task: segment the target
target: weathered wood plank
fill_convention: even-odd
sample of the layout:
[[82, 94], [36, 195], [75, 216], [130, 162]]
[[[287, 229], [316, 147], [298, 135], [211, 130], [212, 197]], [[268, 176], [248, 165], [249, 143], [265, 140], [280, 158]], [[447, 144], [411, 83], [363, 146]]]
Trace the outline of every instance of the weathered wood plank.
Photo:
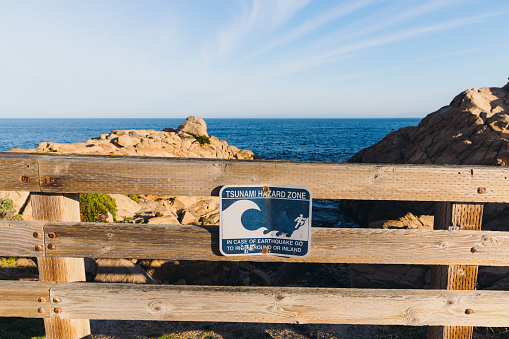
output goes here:
[[[483, 210], [483, 204], [475, 203], [465, 203], [437, 202], [436, 207], [434, 229], [443, 230], [452, 229], [476, 231], [481, 230]], [[477, 280], [478, 266], [468, 265], [451, 265], [447, 266], [432, 266], [431, 275], [431, 288], [453, 290], [475, 290], [477, 285]], [[441, 326], [428, 328], [428, 339], [464, 339], [471, 338], [473, 333], [473, 326]], [[479, 249], [475, 246], [470, 250], [474, 253]]]
[[[372, 200], [445, 201], [472, 202], [509, 202], [509, 168], [484, 166], [439, 166], [405, 165], [329, 163], [221, 160], [215, 159], [185, 159], [167, 158], [33, 154], [16, 155], [27, 161], [37, 161], [39, 165], [41, 191], [59, 193], [125, 193], [182, 195], [197, 196], [216, 195], [223, 185], [234, 184], [306, 186], [311, 189], [314, 198]], [[23, 187], [16, 178], [11, 178], [8, 183], [4, 180], [0, 181], [0, 189], [19, 189]], [[5, 154], [0, 154], [0, 164], [6, 162]], [[9, 157], [16, 156], [11, 153], [7, 153]]]
[[37, 158], [29, 155], [23, 155], [12, 153], [0, 153], [0, 190], [34, 191], [38, 191], [40, 190]]
[[43, 226], [47, 223], [40, 221], [27, 222], [25, 221], [16, 221], [0, 220], [0, 256], [27, 257], [37, 257], [44, 256], [44, 236]]
[[[78, 194], [62, 194], [32, 193], [31, 197], [32, 211], [34, 220], [61, 221], [80, 221], [80, 212]], [[63, 282], [76, 281], [86, 281], [84, 261], [84, 258], [71, 258], [67, 257], [55, 258], [48, 258], [44, 257], [38, 259], [39, 277], [41, 281]], [[75, 338], [90, 338], [90, 324], [88, 319], [77, 318], [75, 319], [62, 319], [59, 314], [52, 309], [51, 316], [44, 321], [46, 334], [46, 339]], [[45, 233], [46, 240], [52, 239]], [[48, 240], [45, 246], [50, 247]]]
[[[108, 258], [150, 258], [180, 260], [274, 261], [289, 262], [352, 263], [403, 264], [419, 264], [430, 265], [460, 263], [474, 265], [509, 266], [509, 232], [471, 231], [459, 231], [352, 229], [312, 228], [310, 255], [306, 258], [288, 258], [266, 255], [268, 256], [225, 257], [220, 254], [218, 245], [219, 231], [217, 226], [144, 225], [132, 224], [56, 223], [48, 223], [45, 228], [46, 235], [52, 231], [57, 236], [49, 242], [55, 245], [55, 249], [46, 251], [46, 256], [54, 256]], [[472, 253], [474, 246], [478, 250]]]
[[50, 289], [55, 283], [48, 283], [25, 281], [0, 281], [0, 317], [14, 317], [37, 318], [48, 318], [50, 315]]
[[[509, 320], [509, 292], [495, 291], [400, 290], [360, 289], [253, 287], [162, 286], [125, 284], [107, 284], [61, 283], [51, 289], [51, 296], [60, 298], [61, 317], [66, 318], [83, 317], [97, 319], [188, 321], [287, 323], [374, 324], [410, 325], [414, 326], [431, 325], [509, 326]], [[466, 314], [467, 309], [474, 311]]]

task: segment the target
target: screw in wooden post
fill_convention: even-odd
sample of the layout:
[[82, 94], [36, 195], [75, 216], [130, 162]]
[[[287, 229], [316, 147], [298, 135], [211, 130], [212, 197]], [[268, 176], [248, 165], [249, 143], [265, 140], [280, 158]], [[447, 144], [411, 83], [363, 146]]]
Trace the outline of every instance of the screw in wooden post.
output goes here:
[[40, 307], [37, 309], [38, 314], [39, 313], [44, 313], [45, 312], [44, 308]]
[[33, 233], [33, 237], [36, 238], [40, 238], [42, 237], [42, 233], [37, 231]]
[[44, 179], [44, 183], [47, 184], [51, 184], [53, 180], [50, 176], [45, 176]]
[[43, 303], [47, 300], [43, 297], [39, 297], [38, 300], [38, 302]]
[[486, 188], [483, 187], [479, 187], [477, 190], [478, 194], [484, 194], [486, 192]]
[[40, 252], [41, 251], [43, 250], [43, 246], [39, 244], [35, 245], [35, 250]]
[[54, 232], [50, 232], [49, 234], [48, 232], [48, 237], [51, 239], [53, 239], [57, 237], [56, 233]]
[[61, 308], [57, 307], [56, 307], [53, 309], [54, 313], [58, 314], [62, 312]]
[[466, 312], [464, 313], [468, 315], [473, 313], [475, 312], [471, 309], [466, 309], [465, 311]]
[[54, 250], [56, 249], [56, 245], [52, 243], [49, 243], [51, 244], [47, 244], [49, 245], [47, 246], [49, 250]]
[[55, 297], [53, 299], [54, 304], [55, 303], [60, 303], [61, 302], [61, 298]]
[[30, 176], [21, 176], [20, 179], [21, 182], [24, 183], [29, 183], [30, 181]]
[[474, 246], [474, 247], [471, 248], [471, 253], [475, 253], [479, 251], [479, 249], [478, 248]]

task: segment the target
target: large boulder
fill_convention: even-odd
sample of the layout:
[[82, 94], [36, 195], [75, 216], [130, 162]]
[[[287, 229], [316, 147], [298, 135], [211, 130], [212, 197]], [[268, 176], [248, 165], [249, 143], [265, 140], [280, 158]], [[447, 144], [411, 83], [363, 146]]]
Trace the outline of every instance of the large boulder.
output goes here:
[[[450, 104], [427, 116], [416, 127], [406, 127], [389, 134], [381, 141], [356, 153], [348, 162], [355, 163], [427, 164], [472, 165], [503, 165], [509, 162], [509, 83], [501, 88], [484, 88], [467, 90], [455, 97]], [[384, 201], [345, 201], [343, 204], [346, 212], [358, 220], [361, 226], [366, 226], [371, 222], [379, 220], [392, 220], [400, 218], [409, 212], [418, 215], [434, 213], [434, 203], [423, 203]], [[509, 215], [508, 205], [486, 204], [484, 216], [483, 229], [502, 229], [505, 220]]]
[[127, 218], [132, 217], [138, 212], [141, 208], [138, 203], [133, 200], [127, 196], [122, 194], [109, 194], [115, 200], [117, 207], [117, 211], [116, 216], [117, 220], [121, 221]]
[[184, 122], [183, 124], [178, 127], [177, 132], [182, 132], [196, 137], [201, 136], [208, 136], [207, 131], [207, 126], [205, 122], [202, 118], [195, 116], [189, 116]]

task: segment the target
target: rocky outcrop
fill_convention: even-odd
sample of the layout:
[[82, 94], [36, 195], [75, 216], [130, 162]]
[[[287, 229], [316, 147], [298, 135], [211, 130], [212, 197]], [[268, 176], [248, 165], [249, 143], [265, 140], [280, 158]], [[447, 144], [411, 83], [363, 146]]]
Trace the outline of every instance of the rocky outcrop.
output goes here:
[[[427, 116], [416, 127], [406, 127], [389, 134], [381, 141], [355, 154], [348, 162], [357, 163], [427, 164], [476, 165], [508, 165], [509, 158], [509, 84], [501, 88], [484, 88], [467, 90], [455, 97], [450, 104]], [[434, 203], [382, 202], [367, 202], [344, 202], [345, 212], [357, 218], [363, 227], [374, 221], [397, 219], [410, 212], [416, 215], [434, 213]], [[505, 205], [487, 204], [485, 211], [483, 229], [500, 229], [505, 225], [501, 220], [509, 218], [509, 210]]]
[[[74, 143], [41, 142], [36, 149], [23, 149], [15, 148], [8, 152], [52, 153], [73, 154], [119, 155], [142, 156], [169, 157], [206, 158], [231, 159], [240, 159], [251, 160], [255, 157], [252, 151], [239, 149], [234, 146], [229, 146], [226, 141], [220, 140], [212, 135], [209, 139], [205, 122], [199, 117], [191, 116], [176, 130], [169, 128], [162, 131], [148, 130], [114, 130], [108, 134], [104, 134], [97, 138], [93, 138], [84, 142]], [[207, 137], [205, 139], [198, 137]]]
[[[415, 127], [406, 127], [391, 133], [379, 142], [355, 154], [349, 161], [355, 163], [431, 164], [472, 165], [484, 165], [507, 166], [509, 161], [509, 84], [501, 88], [485, 88], [468, 90], [455, 97], [450, 104], [427, 116]], [[343, 205], [346, 212], [358, 220], [361, 225], [376, 228], [400, 228], [433, 229], [434, 203], [428, 202], [376, 201], [344, 201]], [[350, 269], [351, 287], [390, 288], [421, 288], [429, 286], [429, 266], [383, 265], [351, 265]], [[507, 219], [509, 215], [509, 208], [507, 204], [486, 204], [483, 217], [483, 229], [500, 230], [507, 230]], [[501, 288], [509, 286], [508, 268], [494, 268], [480, 268], [479, 273], [479, 288]]]

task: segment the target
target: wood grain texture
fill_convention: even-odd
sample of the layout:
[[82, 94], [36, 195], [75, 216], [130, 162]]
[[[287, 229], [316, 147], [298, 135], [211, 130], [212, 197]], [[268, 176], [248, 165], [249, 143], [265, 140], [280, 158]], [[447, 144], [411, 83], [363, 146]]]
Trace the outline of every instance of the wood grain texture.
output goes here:
[[[475, 203], [461, 203], [439, 202], [436, 206], [434, 229], [454, 229], [462, 231], [466, 230], [475, 231], [480, 231], [482, 222], [483, 204]], [[477, 285], [477, 280], [478, 266], [466, 265], [451, 265], [447, 266], [432, 266], [430, 288], [453, 290], [475, 290]], [[450, 339], [471, 338], [473, 333], [473, 326], [443, 326], [441, 327], [430, 327], [428, 330], [428, 339]], [[473, 246], [471, 250], [475, 254], [478, 250], [478, 246]]]
[[[418, 326], [425, 325], [444, 325], [509, 326], [509, 311], [507, 307], [509, 300], [509, 292], [502, 291], [398, 290], [374, 289], [362, 289], [247, 287], [171, 286], [138, 285], [130, 284], [107, 284], [61, 283], [51, 289], [51, 296], [61, 298], [62, 318], [84, 317], [98, 319], [190, 321], [286, 323], [371, 324], [385, 324]], [[466, 309], [475, 310], [470, 314], [465, 314]]]
[[[0, 256], [25, 257], [37, 257], [44, 256], [44, 233], [43, 228], [46, 222], [40, 221], [33, 221], [29, 222], [23, 221], [14, 221], [0, 220]], [[35, 232], [39, 232], [40, 236], [41, 237], [37, 238]], [[40, 247], [40, 251], [36, 249]]]
[[[179, 260], [242, 261], [342, 263], [411, 264], [431, 265], [460, 263], [474, 265], [509, 266], [509, 232], [501, 232], [406, 230], [311, 228], [311, 252], [307, 258], [288, 258], [268, 255], [248, 256], [222, 256], [219, 251], [219, 230], [217, 226], [144, 225], [132, 224], [56, 223], [48, 223], [45, 228], [46, 233], [53, 232], [58, 236], [50, 242], [56, 245], [55, 249], [46, 251], [46, 256], [55, 256], [107, 258], [150, 258]], [[472, 247], [479, 248], [477, 253], [471, 252]]]
[[0, 281], [0, 317], [7, 317], [41, 318], [48, 318], [50, 315], [51, 304], [50, 303], [50, 288], [55, 284], [51, 283], [47, 283], [27, 281]]
[[[221, 187], [228, 184], [305, 186], [311, 189], [314, 198], [372, 200], [443, 201], [474, 202], [509, 202], [509, 168], [484, 166], [445, 166], [325, 163], [269, 161], [257, 161], [137, 157], [30, 154], [17, 154], [18, 158], [37, 162], [40, 170], [40, 191], [58, 193], [124, 193], [181, 195], [198, 196], [217, 195]], [[11, 178], [8, 182], [0, 179], [0, 189], [21, 189], [22, 185]], [[6, 163], [6, 155], [0, 153], [0, 163]], [[16, 155], [7, 153], [10, 158]]]
[[38, 168], [37, 158], [26, 154], [24, 155], [12, 153], [0, 153], [0, 190], [15, 191], [40, 191], [40, 184]]
[[[62, 221], [80, 221], [80, 216], [78, 194], [62, 194], [32, 193], [31, 198], [33, 220]], [[84, 258], [73, 258], [63, 257], [61, 258], [42, 258], [38, 259], [39, 277], [41, 281], [63, 282], [74, 281], [86, 281], [84, 261]], [[56, 313], [52, 310], [50, 318], [45, 319], [46, 339], [90, 338], [90, 324], [88, 319], [76, 318], [78, 319], [63, 319]], [[46, 246], [48, 247], [50, 238], [45, 233]]]

